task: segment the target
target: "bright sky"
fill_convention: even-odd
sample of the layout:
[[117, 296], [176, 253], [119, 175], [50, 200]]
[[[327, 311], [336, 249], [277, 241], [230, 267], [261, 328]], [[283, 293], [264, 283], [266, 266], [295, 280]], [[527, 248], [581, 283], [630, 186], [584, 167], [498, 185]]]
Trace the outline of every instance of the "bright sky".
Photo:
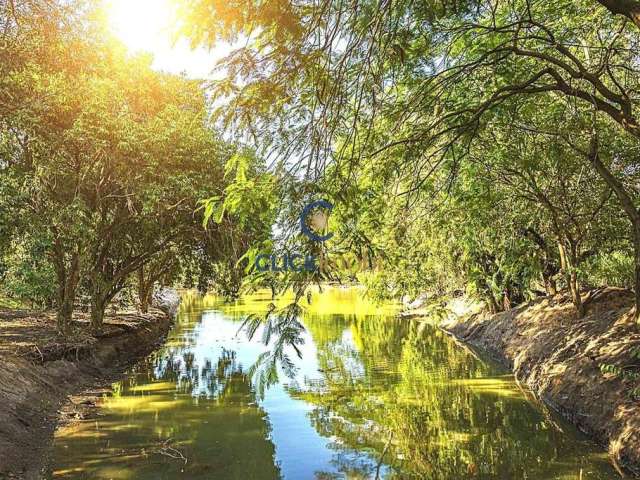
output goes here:
[[230, 47], [226, 45], [221, 45], [211, 51], [204, 49], [192, 50], [184, 40], [174, 44], [169, 33], [173, 22], [169, 0], [105, 0], [110, 25], [117, 37], [125, 43], [131, 53], [140, 52], [147, 52], [153, 54], [154, 58], [153, 68], [173, 73], [185, 72], [189, 78], [210, 78], [216, 60], [228, 54]]

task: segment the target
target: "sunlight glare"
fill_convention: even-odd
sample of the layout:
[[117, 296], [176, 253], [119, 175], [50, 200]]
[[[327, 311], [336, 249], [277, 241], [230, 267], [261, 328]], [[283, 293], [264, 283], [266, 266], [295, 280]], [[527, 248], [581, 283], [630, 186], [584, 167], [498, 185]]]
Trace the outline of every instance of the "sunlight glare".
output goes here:
[[153, 52], [157, 50], [159, 46], [165, 47], [170, 45], [170, 31], [172, 19], [172, 12], [168, 0], [108, 0], [107, 6], [110, 22], [114, 32], [127, 47], [133, 52], [142, 51]]
[[171, 0], [104, 0], [110, 28], [115, 36], [122, 42], [132, 54], [145, 52], [154, 55], [153, 68], [172, 73], [183, 73], [192, 78], [211, 78], [211, 72], [217, 60], [229, 54], [231, 46], [223, 42], [219, 43], [215, 49], [209, 50], [203, 48], [192, 50], [184, 39], [175, 43], [172, 35], [176, 20]]

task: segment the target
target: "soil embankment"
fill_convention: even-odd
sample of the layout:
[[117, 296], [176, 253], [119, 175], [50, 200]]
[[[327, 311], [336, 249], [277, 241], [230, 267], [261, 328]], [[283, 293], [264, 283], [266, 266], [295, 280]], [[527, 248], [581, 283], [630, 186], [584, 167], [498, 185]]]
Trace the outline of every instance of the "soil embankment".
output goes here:
[[[74, 323], [77, 333], [62, 341], [55, 333], [55, 319], [53, 315], [35, 312], [0, 310], [0, 360], [2, 364], [0, 371], [0, 478], [17, 479], [42, 479], [47, 455], [56, 425], [67, 416], [82, 415], [82, 408], [74, 409], [74, 401], [68, 402], [69, 395], [84, 392], [88, 389], [107, 385], [129, 366], [155, 349], [165, 338], [173, 317], [171, 309], [163, 308], [144, 315], [129, 312], [106, 317], [103, 332], [97, 337], [82, 333], [88, 331], [88, 318], [81, 314], [76, 315]], [[90, 408], [91, 401], [82, 396], [78, 402], [80, 407]]]
[[539, 398], [608, 449], [615, 463], [636, 476], [640, 476], [640, 383], [636, 374], [640, 374], [640, 355], [634, 355], [640, 349], [640, 326], [632, 317], [633, 296], [629, 292], [617, 289], [605, 289], [585, 296], [588, 306], [587, 316], [577, 320], [572, 303], [563, 297], [545, 298], [493, 316], [480, 314], [450, 319], [442, 323], [442, 328], [461, 340], [488, 353], [512, 369], [518, 381], [525, 385]]

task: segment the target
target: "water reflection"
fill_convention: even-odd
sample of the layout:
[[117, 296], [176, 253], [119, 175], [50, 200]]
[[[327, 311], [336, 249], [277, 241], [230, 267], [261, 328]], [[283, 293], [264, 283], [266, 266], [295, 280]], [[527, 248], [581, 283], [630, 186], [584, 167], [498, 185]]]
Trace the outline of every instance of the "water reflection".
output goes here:
[[567, 426], [560, 433], [555, 420], [527, 401], [509, 376], [495, 367], [479, 361], [428, 323], [395, 319], [393, 306], [372, 306], [358, 292], [334, 289], [314, 298], [302, 313], [301, 359], [291, 354], [296, 366], [291, 379], [283, 374], [261, 397], [249, 372], [257, 359], [267, 351], [257, 336], [251, 341], [237, 331], [247, 313], [266, 313], [270, 302], [266, 295], [253, 296], [233, 304], [223, 304], [213, 297], [186, 296], [176, 325], [163, 349], [131, 371], [103, 402], [99, 418], [57, 433], [54, 452], [55, 478], [136, 479], [212, 478], [221, 479], [370, 479], [422, 478], [445, 479], [474, 478], [597, 479], [616, 478], [603, 453]]

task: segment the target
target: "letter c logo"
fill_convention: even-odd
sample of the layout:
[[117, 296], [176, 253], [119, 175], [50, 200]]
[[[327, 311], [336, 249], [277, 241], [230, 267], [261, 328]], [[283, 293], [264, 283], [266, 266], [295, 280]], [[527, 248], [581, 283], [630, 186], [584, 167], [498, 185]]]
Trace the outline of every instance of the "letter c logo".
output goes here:
[[333, 235], [333, 233], [328, 233], [323, 236], [317, 234], [311, 230], [308, 226], [306, 222], [307, 217], [314, 209], [319, 207], [324, 208], [331, 212], [333, 208], [332, 204], [326, 200], [321, 199], [313, 202], [305, 206], [300, 216], [300, 221], [302, 233], [312, 240], [318, 242], [324, 242], [330, 239]]

